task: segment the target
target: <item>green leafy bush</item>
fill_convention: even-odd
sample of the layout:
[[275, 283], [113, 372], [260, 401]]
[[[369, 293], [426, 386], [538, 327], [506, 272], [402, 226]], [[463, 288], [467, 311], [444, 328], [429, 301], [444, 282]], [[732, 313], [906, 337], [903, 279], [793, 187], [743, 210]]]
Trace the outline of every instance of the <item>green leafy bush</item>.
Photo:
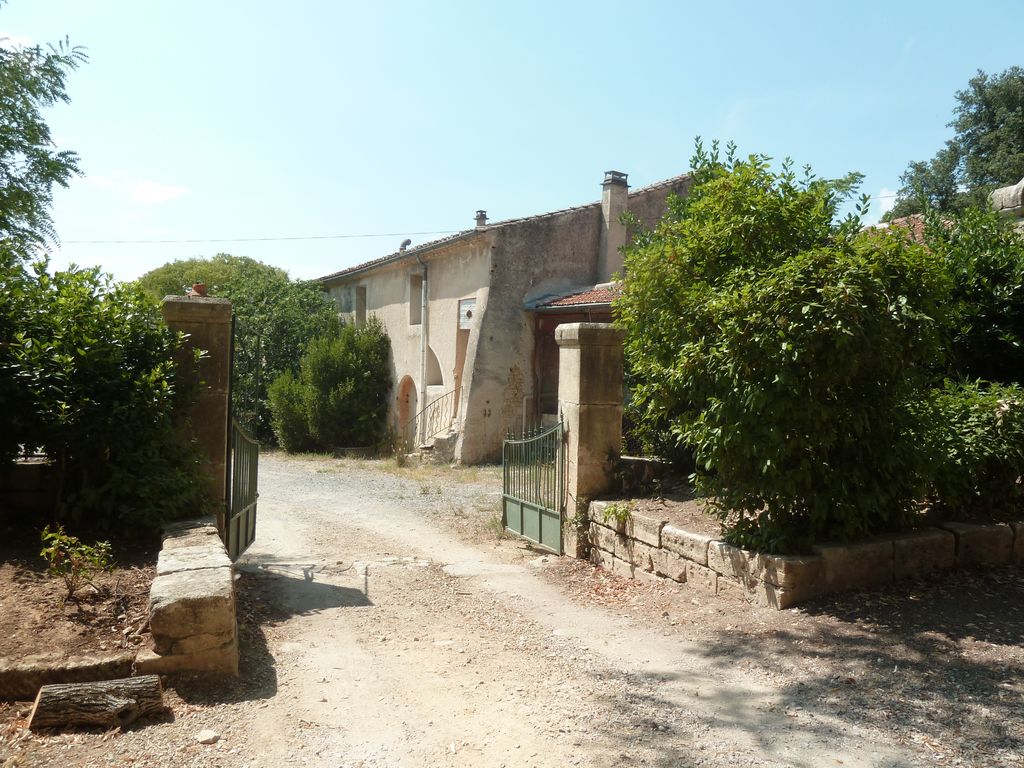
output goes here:
[[1024, 383], [1024, 234], [991, 210], [968, 209], [959, 213], [940, 215], [933, 210], [928, 213], [924, 239], [928, 247], [942, 259], [953, 284], [952, 301], [953, 327], [952, 335], [953, 367], [956, 375], [967, 380], [980, 379], [1005, 383]]
[[95, 574], [113, 569], [110, 544], [106, 542], [97, 542], [92, 545], [83, 544], [77, 537], [67, 534], [62, 525], [52, 529], [48, 525], [41, 533], [41, 540], [44, 546], [39, 555], [47, 562], [47, 571], [50, 576], [62, 578], [67, 591], [67, 599], [74, 599], [77, 591], [85, 585], [91, 585], [96, 589], [91, 580]]
[[1024, 389], [1017, 386], [1004, 386], [979, 382], [957, 383], [948, 382], [914, 408], [925, 427], [923, 431], [924, 443], [931, 459], [930, 492], [940, 515], [957, 519], [979, 515], [985, 517], [1018, 513], [1024, 494], [1021, 482], [1024, 475]]
[[627, 332], [626, 354], [637, 383], [633, 391], [634, 417], [695, 451], [697, 487], [708, 495], [730, 541], [751, 548], [781, 552], [801, 550], [824, 538], [847, 539], [907, 524], [922, 482], [922, 456], [915, 439], [916, 421], [905, 405], [925, 386], [941, 353], [942, 307], [950, 289], [939, 261], [897, 234], [860, 233], [857, 218], [838, 219], [837, 206], [856, 179], [826, 182], [806, 174], [799, 180], [787, 164], [776, 174], [763, 156], [721, 161], [698, 148], [695, 183], [688, 198], [675, 201], [662, 223], [627, 253], [624, 295], [615, 308]]
[[209, 295], [230, 299], [235, 317], [235, 354], [232, 391], [233, 413], [263, 441], [272, 442], [274, 438], [268, 401], [268, 386], [283, 372], [298, 374], [300, 358], [311, 338], [334, 333], [339, 326], [336, 306], [314, 281], [291, 281], [285, 271], [250, 258], [221, 253], [209, 259], [196, 258], [171, 262], [151, 271], [140, 278], [139, 283], [157, 299], [169, 294], [181, 294], [195, 282], [205, 283]]
[[285, 372], [271, 384], [270, 404], [275, 432], [284, 447], [289, 451], [311, 449], [330, 450], [341, 447], [372, 447], [382, 445], [388, 437], [386, 420], [391, 386], [390, 375], [390, 343], [382, 324], [372, 317], [364, 327], [344, 326], [334, 334], [317, 338], [310, 342], [300, 362], [300, 371], [297, 379]]
[[163, 519], [205, 513], [211, 505], [202, 480], [200, 455], [175, 418], [193, 399], [195, 387], [180, 376], [174, 359], [182, 339], [165, 327], [155, 301], [134, 284], [114, 284], [97, 269], [73, 269], [49, 275], [45, 261], [33, 265], [33, 274], [8, 272], [18, 298], [1, 313], [13, 333], [0, 349], [0, 394], [16, 393], [18, 414], [10, 418], [15, 427], [0, 440], [7, 458], [23, 447], [40, 450], [52, 458], [58, 467], [58, 513], [68, 519], [108, 528], [122, 525], [156, 527]]
[[272, 423], [274, 431], [280, 446], [290, 453], [295, 453], [313, 450], [315, 446], [310, 436], [310, 430], [307, 423], [304, 396], [305, 388], [290, 372], [286, 371], [277, 377], [269, 387], [268, 399], [273, 416]]

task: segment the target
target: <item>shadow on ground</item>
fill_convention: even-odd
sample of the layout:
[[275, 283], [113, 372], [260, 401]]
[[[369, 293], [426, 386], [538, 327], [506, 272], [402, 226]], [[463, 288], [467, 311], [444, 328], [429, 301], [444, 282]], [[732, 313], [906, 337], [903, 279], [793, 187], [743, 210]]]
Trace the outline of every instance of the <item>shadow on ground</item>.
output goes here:
[[318, 581], [317, 570], [311, 566], [263, 563], [243, 566], [236, 582], [240, 654], [239, 677], [212, 681], [205, 675], [191, 675], [175, 678], [174, 689], [185, 702], [206, 704], [235, 702], [271, 698], [277, 693], [277, 674], [275, 660], [269, 648], [266, 630], [297, 615], [307, 615], [333, 609], [372, 605], [361, 590]]
[[704, 644], [705, 654], [716, 666], [777, 672], [783, 683], [779, 708], [808, 730], [827, 736], [831, 723], [877, 729], [938, 761], [950, 758], [968, 765], [1001, 765], [1024, 756], [1024, 648], [1024, 573], [1015, 567], [944, 574], [929, 582], [903, 583], [884, 589], [839, 596], [793, 611], [789, 623], [773, 623], [763, 629], [751, 626], [713, 633]]

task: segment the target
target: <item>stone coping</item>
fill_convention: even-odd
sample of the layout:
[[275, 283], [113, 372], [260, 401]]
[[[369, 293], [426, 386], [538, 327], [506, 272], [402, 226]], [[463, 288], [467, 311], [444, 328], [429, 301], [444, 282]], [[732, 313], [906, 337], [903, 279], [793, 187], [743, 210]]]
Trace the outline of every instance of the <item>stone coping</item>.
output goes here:
[[815, 546], [813, 554], [797, 556], [770, 555], [743, 550], [709, 536], [684, 530], [667, 522], [631, 512], [627, 522], [603, 521], [603, 511], [616, 502], [594, 501], [589, 510], [590, 560], [630, 578], [666, 578], [693, 585], [713, 594], [732, 592], [761, 605], [781, 610], [814, 598], [845, 591], [867, 588], [953, 568], [1024, 563], [1024, 522], [982, 524], [942, 523], [916, 531], [849, 543], [825, 543]]
[[233, 568], [211, 517], [169, 525], [165, 531], [157, 565], [157, 574], [151, 586], [149, 621], [153, 646], [139, 651], [135, 661], [137, 674], [200, 671], [238, 675], [238, 641]]
[[23, 657], [18, 659], [0, 658], [0, 701], [22, 701], [34, 699], [42, 685], [64, 683], [93, 682], [130, 676], [135, 662], [135, 652], [125, 652], [113, 656], [91, 657], [73, 657], [64, 659], [41, 655]]

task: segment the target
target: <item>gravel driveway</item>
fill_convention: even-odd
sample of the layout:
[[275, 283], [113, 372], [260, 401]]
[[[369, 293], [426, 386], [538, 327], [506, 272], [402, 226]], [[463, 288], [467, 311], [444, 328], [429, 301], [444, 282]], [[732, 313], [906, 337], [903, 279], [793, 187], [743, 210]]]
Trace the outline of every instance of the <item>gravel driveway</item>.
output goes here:
[[[627, 582], [574, 561], [550, 557], [498, 533], [499, 469], [396, 468], [393, 463], [272, 455], [262, 456], [257, 541], [240, 562], [239, 593], [243, 662], [239, 681], [178, 680], [167, 693], [174, 713], [164, 721], [121, 733], [32, 736], [8, 722], [0, 752], [10, 765], [111, 766], [610, 766], [1024, 766], [1022, 616], [1024, 582], [1018, 569], [962, 574], [942, 584], [920, 584], [852, 596], [801, 610], [774, 612], [721, 598], [713, 600], [686, 586]], [[195, 738], [203, 730], [215, 731], [218, 741], [200, 745]]]

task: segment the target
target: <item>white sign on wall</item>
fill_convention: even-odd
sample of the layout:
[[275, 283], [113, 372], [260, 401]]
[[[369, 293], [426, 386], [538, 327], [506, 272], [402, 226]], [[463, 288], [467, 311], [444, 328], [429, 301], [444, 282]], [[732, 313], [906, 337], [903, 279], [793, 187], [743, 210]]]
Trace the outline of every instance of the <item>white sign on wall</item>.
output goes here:
[[459, 305], [459, 330], [470, 329], [473, 316], [474, 316], [476, 307], [476, 299], [474, 298], [460, 300]]

